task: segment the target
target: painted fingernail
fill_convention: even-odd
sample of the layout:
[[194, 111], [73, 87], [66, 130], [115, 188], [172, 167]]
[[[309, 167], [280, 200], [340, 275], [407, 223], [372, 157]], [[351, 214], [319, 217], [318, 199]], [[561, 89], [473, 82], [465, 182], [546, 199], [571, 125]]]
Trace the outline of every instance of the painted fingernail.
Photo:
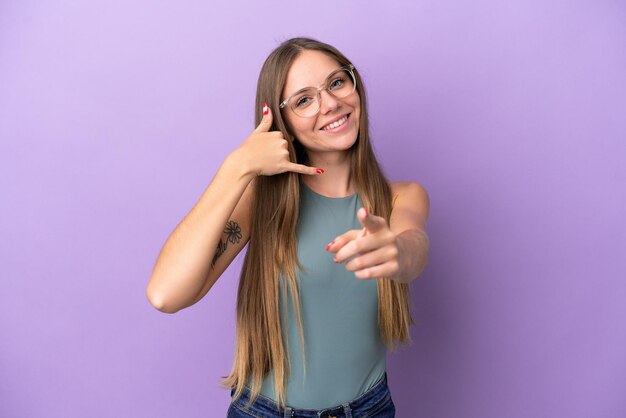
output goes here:
[[265, 102], [263, 105], [263, 114], [266, 115], [269, 113], [269, 108]]
[[335, 241], [334, 241], [330, 243], [326, 246], [326, 251], [328, 251], [330, 247], [334, 244]]
[[324, 170], [320, 168], [317, 168], [316, 171], [317, 174], [321, 174], [324, 173]]
[[365, 213], [365, 217], [368, 217], [369, 214], [367, 209], [365, 208], [364, 207]]

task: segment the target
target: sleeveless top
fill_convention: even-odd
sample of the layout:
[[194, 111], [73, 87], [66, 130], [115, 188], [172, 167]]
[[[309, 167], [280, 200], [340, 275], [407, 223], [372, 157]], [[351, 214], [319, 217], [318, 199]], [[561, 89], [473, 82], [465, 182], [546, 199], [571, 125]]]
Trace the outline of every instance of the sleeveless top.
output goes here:
[[[331, 198], [318, 194], [300, 180], [300, 213], [297, 225], [297, 254], [304, 271], [296, 270], [296, 277], [299, 289], [306, 362], [306, 376], [304, 374], [299, 335], [292, 298], [287, 288], [287, 313], [283, 307], [283, 281], [281, 276], [279, 295], [283, 341], [289, 340], [286, 346], [289, 355], [290, 367], [287, 383], [286, 403], [289, 407], [307, 409], [323, 409], [352, 401], [367, 391], [384, 375], [386, 368], [386, 349], [381, 339], [378, 324], [378, 304], [376, 280], [361, 280], [345, 268], [346, 261], [340, 264], [333, 262], [334, 253], [325, 251], [326, 245], [340, 235], [352, 229], [362, 229], [356, 214], [362, 203], [358, 194], [340, 198]], [[271, 369], [262, 382], [261, 395], [276, 401], [273, 374]]]

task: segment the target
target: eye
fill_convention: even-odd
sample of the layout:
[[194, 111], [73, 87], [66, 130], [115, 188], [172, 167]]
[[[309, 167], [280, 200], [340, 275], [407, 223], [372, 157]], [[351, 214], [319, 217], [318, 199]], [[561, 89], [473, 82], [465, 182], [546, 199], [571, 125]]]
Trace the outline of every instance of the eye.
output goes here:
[[295, 106], [298, 107], [304, 107], [310, 104], [312, 101], [311, 97], [307, 96], [301, 96], [295, 100]]
[[332, 90], [334, 90], [339, 88], [343, 86], [345, 82], [345, 78], [344, 75], [333, 80], [329, 83], [329, 88]]

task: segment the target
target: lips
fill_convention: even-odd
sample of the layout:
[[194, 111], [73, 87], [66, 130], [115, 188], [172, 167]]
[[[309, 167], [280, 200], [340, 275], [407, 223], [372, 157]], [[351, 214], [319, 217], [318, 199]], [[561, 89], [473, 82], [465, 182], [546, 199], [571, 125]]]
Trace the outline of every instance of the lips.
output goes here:
[[319, 129], [322, 130], [326, 130], [330, 127], [329, 126], [345, 117], [346, 118], [346, 122], [345, 120], [344, 123], [347, 122], [348, 117], [349, 119], [350, 114], [346, 114], [338, 116], [330, 121], [321, 128]]

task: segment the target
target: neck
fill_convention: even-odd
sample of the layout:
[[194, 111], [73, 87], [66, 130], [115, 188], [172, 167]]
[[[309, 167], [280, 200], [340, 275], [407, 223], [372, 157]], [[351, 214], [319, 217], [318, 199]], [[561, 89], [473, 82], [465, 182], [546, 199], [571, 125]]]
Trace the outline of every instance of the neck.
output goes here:
[[301, 175], [302, 181], [309, 187], [316, 192], [325, 196], [332, 197], [342, 197], [349, 196], [356, 193], [350, 177], [350, 154], [347, 152], [338, 152], [336, 153], [323, 153], [317, 154], [313, 153], [309, 153], [309, 166], [323, 169], [325, 173], [318, 175]]

